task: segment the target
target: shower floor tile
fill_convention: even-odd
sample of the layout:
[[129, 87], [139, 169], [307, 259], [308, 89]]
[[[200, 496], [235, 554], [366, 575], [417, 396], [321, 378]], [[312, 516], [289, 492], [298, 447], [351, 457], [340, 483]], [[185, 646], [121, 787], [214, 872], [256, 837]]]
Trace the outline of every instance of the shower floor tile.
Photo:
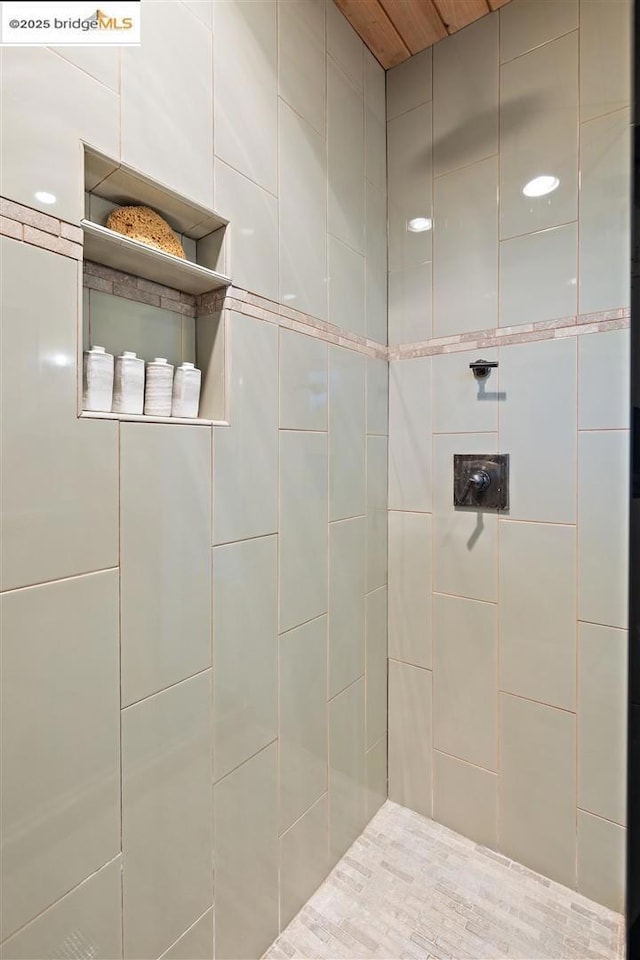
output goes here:
[[623, 956], [623, 918], [574, 892], [411, 811], [388, 801], [324, 882], [265, 955], [268, 960], [303, 958], [311, 960], [347, 958], [353, 960], [374, 957], [389, 960], [452, 960], [497, 958], [501, 960], [586, 960], [590, 958], [618, 958]]

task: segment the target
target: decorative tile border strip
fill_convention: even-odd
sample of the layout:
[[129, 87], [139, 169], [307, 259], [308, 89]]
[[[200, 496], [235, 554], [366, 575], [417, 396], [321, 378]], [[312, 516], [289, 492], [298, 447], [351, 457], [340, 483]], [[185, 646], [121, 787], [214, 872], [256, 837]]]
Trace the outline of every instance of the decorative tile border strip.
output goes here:
[[109, 294], [134, 301], [168, 310], [183, 316], [196, 317], [196, 297], [155, 282], [151, 281], [90, 261], [84, 261], [83, 270], [83, 286], [88, 289]]
[[2, 197], [0, 197], [0, 234], [65, 256], [77, 260], [82, 260], [83, 252], [83, 232], [79, 227]]

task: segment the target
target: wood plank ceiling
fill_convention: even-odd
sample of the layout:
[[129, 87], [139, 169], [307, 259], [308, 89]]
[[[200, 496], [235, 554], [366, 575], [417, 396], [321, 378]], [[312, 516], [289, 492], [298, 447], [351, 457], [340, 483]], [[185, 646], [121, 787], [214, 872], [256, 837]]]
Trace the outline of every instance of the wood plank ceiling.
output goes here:
[[506, 4], [510, 0], [333, 0], [383, 67], [389, 69], [490, 12]]

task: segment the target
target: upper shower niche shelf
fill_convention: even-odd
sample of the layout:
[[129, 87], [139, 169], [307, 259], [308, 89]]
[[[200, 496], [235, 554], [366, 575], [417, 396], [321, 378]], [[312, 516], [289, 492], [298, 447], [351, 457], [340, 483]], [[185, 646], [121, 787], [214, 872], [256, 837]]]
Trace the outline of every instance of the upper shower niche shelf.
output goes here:
[[[228, 222], [210, 210], [172, 192], [164, 186], [125, 166], [85, 146], [85, 218], [82, 222], [84, 233], [84, 259], [194, 295], [202, 294], [231, 285], [231, 279], [225, 275], [225, 230]], [[106, 221], [111, 211], [124, 205], [145, 205], [159, 213], [169, 224], [178, 236], [185, 250], [185, 260], [106, 228]]]

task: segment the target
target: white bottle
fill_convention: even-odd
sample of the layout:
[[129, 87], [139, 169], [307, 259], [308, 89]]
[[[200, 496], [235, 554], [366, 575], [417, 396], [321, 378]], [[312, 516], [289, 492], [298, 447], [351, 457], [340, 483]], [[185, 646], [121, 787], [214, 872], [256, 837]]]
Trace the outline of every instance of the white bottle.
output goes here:
[[173, 385], [172, 404], [171, 416], [175, 417], [190, 418], [197, 418], [199, 406], [201, 379], [201, 371], [195, 368], [194, 364], [190, 362], [185, 362], [176, 369]]
[[154, 416], [171, 417], [173, 375], [174, 367], [164, 358], [156, 358], [146, 365], [146, 375], [144, 409], [144, 414], [148, 416]]
[[92, 346], [89, 350], [84, 352], [83, 359], [83, 410], [90, 411], [111, 412], [112, 403], [114, 372], [114, 360], [113, 355], [106, 353], [105, 348], [101, 346]]
[[137, 357], [136, 352], [125, 351], [115, 359], [113, 399], [112, 411], [118, 413], [143, 414], [145, 370], [144, 360]]

